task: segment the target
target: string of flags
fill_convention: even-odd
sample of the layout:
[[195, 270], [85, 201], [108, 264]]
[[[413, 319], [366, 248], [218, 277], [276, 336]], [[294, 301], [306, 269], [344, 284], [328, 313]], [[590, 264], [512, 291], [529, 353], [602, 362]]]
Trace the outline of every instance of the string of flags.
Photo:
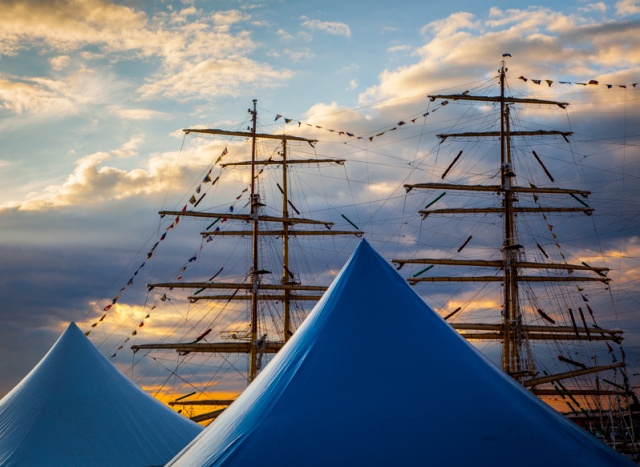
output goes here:
[[[207, 193], [203, 191], [203, 185], [210, 183], [212, 187], [219, 180], [219, 176], [214, 179], [211, 178], [212, 167], [205, 176], [201, 184], [197, 187], [188, 202], [196, 207]], [[145, 326], [145, 321], [151, 317], [151, 313], [147, 313], [145, 317], [137, 324], [125, 339], [116, 349], [110, 358], [115, 358], [117, 354], [131, 338], [137, 336], [140, 329]], [[147, 254], [147, 259], [151, 258], [157, 247], [166, 237], [168, 231], [174, 228], [178, 225], [180, 218], [179, 214], [174, 221], [166, 230], [161, 237], [159, 241], [155, 243]], [[109, 305], [105, 307], [104, 311], [108, 311], [116, 304], [122, 293], [128, 286], [133, 284], [133, 279], [139, 272], [141, 268], [145, 266], [146, 261], [136, 270], [131, 278]], [[197, 253], [188, 259], [180, 270], [176, 279], [181, 280], [187, 268], [188, 264], [197, 260], [199, 254], [203, 247], [202, 243]], [[249, 187], [245, 187], [236, 198], [236, 202], [229, 207], [229, 212], [234, 213], [236, 203], [249, 191]], [[164, 292], [150, 309], [155, 309], [159, 302], [164, 302], [172, 300]], [[228, 152], [226, 147], [213, 164], [219, 163]], [[217, 218], [207, 229], [220, 220], [223, 224], [228, 219], [224, 218]], [[105, 319], [107, 312], [97, 322], [92, 325], [92, 329]], [[263, 167], [256, 176], [256, 178], [264, 171]], [[188, 203], [181, 210], [186, 211]], [[211, 241], [213, 237], [208, 237], [207, 242]], [[221, 231], [218, 226], [215, 231]], [[91, 330], [84, 334], [89, 335]], [[210, 279], [213, 280], [218, 273]], [[250, 203], [248, 201], [244, 207]]]
[[582, 86], [597, 85], [601, 85], [606, 86], [607, 89], [617, 88], [621, 88], [625, 89], [630, 87], [637, 88], [640, 83], [624, 84], [609, 84], [601, 83], [597, 80], [593, 79], [586, 82], [560, 81], [556, 81], [549, 79], [533, 79], [522, 76], [520, 76], [517, 78], [525, 82], [529, 81], [534, 84], [539, 85], [546, 83], [550, 87], [555, 83], [566, 85], [578, 85]]
[[[125, 344], [133, 337], [137, 335], [140, 328], [144, 327], [146, 320], [150, 318], [152, 314], [147, 313], [145, 317], [136, 325], [130, 333], [128, 337], [119, 345], [114, 353], [109, 357], [114, 359], [119, 350], [123, 349]], [[182, 275], [187, 268], [188, 263], [196, 262], [198, 255], [202, 249], [202, 245], [201, 245], [198, 252], [193, 256], [188, 259], [180, 270], [176, 279], [180, 280], [184, 277]], [[165, 292], [157, 299], [155, 303], [151, 308], [152, 311], [157, 307], [158, 301], [165, 302], [171, 300]]]
[[[124, 344], [129, 341], [130, 337], [138, 335], [138, 329], [144, 326], [145, 322], [144, 320], [149, 318], [151, 315], [147, 314], [143, 320], [137, 325], [123, 343], [118, 347], [116, 351], [111, 357], [112, 358], [116, 356], [118, 350], [122, 349]], [[190, 257], [180, 270], [176, 279], [180, 281], [183, 277], [183, 274], [186, 270], [189, 263], [196, 261], [203, 246], [202, 243], [196, 255]], [[212, 187], [219, 179], [219, 176], [213, 181], [210, 176], [212, 170], [209, 170], [202, 183], [207, 183], [211, 182]], [[236, 202], [240, 200], [246, 192], [250, 189], [247, 187], [242, 190], [236, 198]], [[214, 164], [220, 162], [222, 158], [228, 153], [227, 149], [225, 148]], [[166, 293], [163, 293], [158, 300], [164, 302], [170, 300]], [[225, 218], [218, 218], [206, 229], [208, 230], [211, 226], [219, 221], [223, 223], [228, 220]], [[148, 256], [152, 255], [159, 242], [156, 242], [149, 253]], [[192, 201], [195, 196], [192, 195], [190, 202], [194, 207], [198, 205], [199, 199], [194, 204]], [[235, 203], [229, 207], [229, 212], [233, 214], [235, 207]], [[199, 194], [201, 191], [202, 184], [196, 188], [195, 193]], [[174, 221], [167, 230], [175, 227], [178, 222]], [[161, 242], [166, 236], [166, 231], [161, 238]], [[185, 205], [181, 211], [185, 211], [188, 205]], [[208, 237], [207, 242], [211, 241], [213, 237]], [[220, 227], [216, 227], [216, 232], [220, 231]], [[157, 304], [151, 308], [152, 310], [156, 308]], [[257, 174], [259, 175], [265, 169], [263, 169]], [[179, 221], [179, 215], [175, 218]], [[204, 197], [204, 193], [200, 200]], [[112, 303], [109, 308], [113, 305]]]
[[376, 138], [383, 136], [385, 133], [397, 130], [400, 127], [410, 123], [415, 124], [421, 117], [424, 118], [435, 112], [440, 108], [449, 104], [449, 101], [445, 100], [436, 107], [424, 113], [401, 120], [396, 123], [389, 128], [376, 134], [356, 136], [354, 132], [343, 130], [337, 130], [328, 128], [318, 125], [313, 125], [309, 123], [285, 117], [281, 114], [276, 114], [274, 121], [278, 121], [280, 118], [284, 120], [285, 124], [289, 124], [295, 121], [299, 127], [304, 125], [308, 127], [319, 129], [358, 140], [369, 140], [370, 143]]
[[[134, 328], [130, 334], [109, 358], [114, 358], [117, 354], [131, 338], [137, 335], [140, 328], [144, 327], [146, 319], [150, 318], [151, 314], [147, 314], [143, 320]], [[189, 258], [180, 270], [176, 279], [180, 281], [183, 277], [182, 273], [187, 269], [188, 264], [197, 260], [198, 256], [202, 250], [204, 244], [201, 244], [197, 253]], [[245, 187], [235, 199], [237, 201], [229, 207], [228, 212], [233, 213], [237, 202], [249, 191], [249, 187]], [[209, 170], [202, 183], [207, 183], [212, 181], [212, 186], [219, 180], [218, 176], [213, 182], [210, 176], [211, 170]], [[219, 221], [222, 223], [226, 222], [228, 218], [218, 218], [205, 229], [208, 230]], [[164, 302], [172, 300], [164, 292], [158, 300]], [[214, 164], [219, 163], [228, 152], [225, 148]], [[221, 273], [223, 268], [222, 268], [208, 280], [211, 281]], [[255, 176], [256, 179], [263, 173], [264, 167]], [[213, 236], [209, 236], [206, 241], [207, 243], [213, 240]], [[196, 193], [200, 193], [201, 185], [196, 188]], [[200, 289], [193, 294], [196, 295], [205, 289]], [[215, 232], [219, 232], [221, 227], [216, 227]], [[198, 340], [202, 339], [208, 332], [198, 338]], [[249, 206], [249, 200], [243, 207]], [[150, 310], [156, 309], [157, 303]], [[181, 210], [185, 211], [187, 205]], [[271, 160], [273, 156], [268, 159]]]
[[[244, 195], [249, 191], [249, 186], [246, 186], [235, 198], [235, 202], [228, 209], [228, 213], [233, 213], [235, 209], [237, 202], [241, 200]], [[212, 223], [207, 226], [205, 230], [208, 230], [220, 221], [221, 224], [226, 223], [228, 219], [223, 217], [224, 218], [216, 218]], [[256, 180], [264, 171], [266, 167], [262, 167], [254, 177]], [[213, 241], [213, 236], [208, 236], [206, 241], [207, 243]], [[248, 200], [241, 209], [243, 209], [249, 205], [250, 200]], [[214, 232], [218, 232], [221, 230], [219, 225], [214, 230]], [[271, 161], [274, 156], [270, 156], [266, 161]], [[221, 155], [216, 162], [220, 161], [222, 157]], [[227, 153], [225, 152], [223, 155]]]
[[[123, 349], [125, 344], [133, 337], [137, 335], [140, 328], [144, 327], [146, 320], [150, 318], [152, 314], [147, 313], [145, 317], [137, 324], [129, 334], [127, 338], [119, 345], [114, 353], [109, 358], [114, 358], [119, 350]], [[190, 257], [184, 264], [177, 276], [177, 280], [181, 280], [183, 277], [182, 273], [187, 269], [187, 265], [197, 260], [199, 254], [202, 249], [202, 245], [201, 245], [198, 252], [193, 256]], [[158, 301], [165, 302], [171, 300], [165, 292], [158, 298], [155, 303], [151, 308], [152, 311], [157, 307]]]
[[[86, 337], [90, 335], [91, 331], [104, 321], [107, 316], [109, 311], [116, 305], [125, 290], [134, 283], [134, 279], [146, 264], [146, 260], [150, 259], [161, 242], [165, 240], [169, 231], [175, 228], [179, 224], [180, 218], [179, 214], [170, 225], [165, 230], [158, 241], [153, 245], [146, 255], [146, 259], [134, 272], [125, 284], [120, 289], [115, 297], [104, 307], [102, 316], [95, 322], [91, 325], [91, 329], [85, 333]], [[207, 193], [203, 192], [201, 196], [195, 197], [203, 191], [203, 185], [211, 183], [208, 188], [212, 187], [219, 180], [219, 176], [214, 180], [211, 178], [212, 166], [205, 176], [202, 182], [196, 189], [194, 193], [189, 200], [189, 203], [196, 206], [200, 203]], [[224, 149], [213, 165], [219, 162], [228, 152], [227, 148]], [[185, 204], [181, 211], [185, 212], [189, 204]], [[138, 327], [142, 327], [144, 322]]]
[[[282, 119], [287, 124], [295, 123], [298, 127], [305, 126], [328, 131], [328, 132], [361, 140], [367, 139], [371, 142], [376, 138], [382, 136], [388, 132], [397, 130], [399, 127], [409, 123], [415, 123], [420, 117], [420, 115], [398, 121], [394, 126], [384, 131], [369, 136], [365, 135], [357, 136], [354, 132], [345, 130], [338, 130], [324, 127], [320, 125], [315, 125], [299, 120], [292, 119], [281, 114], [276, 114], [274, 121]], [[566, 85], [579, 85], [583, 86], [596, 85], [600, 85], [605, 86], [609, 89], [616, 88], [637, 88], [640, 84], [639, 82], [628, 84], [610, 84], [602, 83], [598, 80], [592, 79], [585, 82], [563, 81], [557, 81], [549, 79], [535, 79], [526, 77], [521, 75], [518, 79], [538, 85], [545, 83], [550, 87], [555, 83]], [[423, 119], [440, 108], [449, 104], [449, 101], [445, 100], [437, 107], [422, 114]], [[502, 56], [511, 56], [509, 53]], [[467, 90], [462, 94], [468, 94]]]
[[[560, 243], [558, 241], [558, 237], [553, 230], [553, 226], [549, 221], [545, 213], [541, 215], [546, 223], [554, 243], [565, 265], [569, 264], [561, 249]], [[584, 292], [584, 289], [576, 283], [576, 287], [589, 314], [596, 330], [600, 327], [596, 321], [593, 310], [589, 304], [589, 300]], [[586, 333], [589, 340], [591, 340], [589, 329], [581, 307], [578, 307], [578, 312]], [[554, 325], [556, 321], [538, 307], [537, 311], [540, 316]], [[569, 308], [569, 315], [573, 327], [577, 335], [578, 332], [573, 310]], [[607, 351], [611, 356], [614, 363], [617, 361], [616, 357], [610, 344], [605, 340], [604, 342], [607, 347]], [[539, 251], [548, 259], [549, 255], [539, 243], [535, 243]], [[553, 178], [546, 169], [534, 151], [533, 154], [546, 172], [548, 177], [553, 181]], [[583, 261], [583, 265], [594, 270], [599, 275], [606, 277], [604, 273], [590, 267], [590, 265]], [[538, 196], [534, 194], [533, 197], [534, 202], [541, 208]], [[589, 206], [576, 196], [572, 194], [571, 196], [585, 206]], [[624, 358], [624, 350], [621, 343], [618, 343], [623, 360]], [[532, 188], [536, 188], [534, 184], [530, 184]], [[572, 274], [571, 269], [568, 274]]]
[[[110, 357], [112, 359], [116, 357], [118, 351], [122, 350], [127, 342], [129, 342], [130, 338], [137, 335], [137, 328], [142, 328], [145, 324], [145, 320], [150, 318], [152, 314], [148, 313], [144, 318], [136, 327], [124, 341], [118, 346], [114, 352]], [[156, 308], [155, 304], [152, 308], [152, 310]]]
[[[547, 215], [541, 214], [552, 237], [553, 241], [564, 264], [568, 265], [567, 259], [561, 250], [561, 245], [557, 240], [557, 236], [554, 230], [554, 226], [549, 221]], [[592, 309], [589, 304], [589, 300], [581, 287], [576, 283], [576, 287], [588, 312], [591, 317], [595, 329], [599, 328]], [[578, 306], [578, 311], [588, 337], [591, 334], [585, 320], [582, 308]], [[540, 309], [537, 310], [541, 317], [555, 325], [555, 321]], [[576, 323], [573, 310], [570, 307], [568, 310], [573, 326], [577, 333]], [[549, 256], [543, 247], [538, 242], [536, 245], [540, 252], [548, 259]], [[617, 360], [613, 354], [613, 348], [605, 341], [608, 351], [612, 356], [614, 362]], [[533, 198], [538, 207], [542, 207], [539, 202], [539, 198], [534, 194]], [[604, 274], [596, 270], [593, 271], [604, 277]], [[592, 267], [585, 262], [582, 262], [583, 266]], [[535, 188], [535, 185], [531, 184], [532, 188]], [[620, 347], [621, 352], [623, 352], [621, 345]], [[571, 269], [568, 274], [572, 274]], [[579, 198], [578, 201], [582, 202]]]
[[[376, 134], [367, 136], [367, 135], [356, 136], [355, 132], [344, 130], [338, 130], [324, 127], [320, 125], [314, 125], [300, 120], [296, 120], [286, 117], [282, 114], [276, 114], [274, 121], [283, 119], [286, 124], [296, 123], [298, 127], [305, 126], [323, 130], [343, 136], [345, 136], [359, 140], [368, 140], [371, 142], [376, 138], [382, 136], [388, 132], [397, 130], [399, 127], [409, 123], [415, 123], [420, 117], [420, 115], [404, 120], [400, 120], [392, 127]], [[528, 78], [521, 75], [518, 79], [538, 85], [545, 83], [550, 87], [555, 83], [566, 85], [579, 85], [583, 86], [596, 85], [601, 85], [605, 86], [609, 89], [616, 88], [637, 88], [640, 83], [622, 84], [606, 84], [594, 79], [585, 82], [563, 81], [557, 81], [549, 79], [538, 79]], [[425, 118], [432, 113], [436, 112], [440, 108], [449, 104], [449, 101], [445, 100], [437, 107], [422, 114], [421, 117]], [[462, 94], [468, 94], [467, 90]], [[505, 56], [510, 56], [510, 54], [505, 54]]]

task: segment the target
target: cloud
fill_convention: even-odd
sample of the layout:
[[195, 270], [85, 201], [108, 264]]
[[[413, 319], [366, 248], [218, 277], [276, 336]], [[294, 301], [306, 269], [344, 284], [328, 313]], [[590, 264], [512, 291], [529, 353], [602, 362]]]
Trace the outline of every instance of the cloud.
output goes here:
[[113, 112], [120, 118], [126, 120], [152, 120], [167, 119], [170, 117], [167, 113], [154, 110], [150, 109], [117, 109]]
[[303, 21], [302, 26], [312, 30], [316, 30], [328, 33], [329, 34], [339, 36], [343, 36], [349, 38], [351, 35], [351, 31], [348, 25], [344, 23], [340, 22], [334, 22], [322, 21], [315, 19], [309, 19], [305, 17], [302, 17]]
[[76, 167], [63, 184], [49, 186], [40, 193], [33, 193], [29, 195], [27, 200], [19, 204], [19, 211], [30, 211], [76, 205], [83, 205], [115, 199], [123, 199], [137, 194], [153, 192], [167, 189], [166, 184], [159, 175], [166, 171], [166, 167], [169, 163], [168, 158], [164, 160], [164, 164], [157, 161], [150, 162], [147, 170], [135, 169], [129, 171], [103, 165], [106, 161], [131, 157], [135, 155], [142, 139], [137, 136], [128, 141], [119, 148], [108, 152], [99, 152], [83, 157], [76, 162]]
[[248, 20], [252, 17], [248, 14], [237, 10], [229, 10], [227, 11], [215, 12], [212, 16], [213, 20], [216, 25], [229, 25]]
[[337, 76], [348, 74], [351, 74], [355, 72], [360, 69], [360, 65], [357, 63], [351, 63], [339, 69], [334, 72], [334, 75]]
[[473, 17], [472, 13], [463, 12], [456, 13], [444, 19], [431, 22], [422, 28], [421, 32], [424, 34], [432, 34], [444, 37], [451, 36], [464, 29], [477, 29], [478, 25], [477, 21], [472, 21]]
[[[13, 1], [3, 5], [3, 14], [0, 20], [0, 54], [9, 55], [28, 50], [37, 50], [45, 54], [56, 52], [49, 60], [53, 69], [59, 71], [69, 68], [71, 61], [69, 57], [73, 51], [76, 70], [86, 68], [90, 70], [98, 60], [101, 67], [106, 67], [103, 58], [108, 53], [110, 63], [144, 57], [156, 70], [138, 90], [144, 99], [161, 96], [182, 99], [214, 98], [226, 95], [236, 96], [239, 89], [248, 85], [272, 87], [293, 76], [288, 70], [277, 71], [268, 65], [252, 59], [248, 56], [256, 47], [248, 31], [230, 32], [230, 26], [251, 19], [249, 14], [238, 10], [218, 11], [207, 17], [193, 7], [169, 15], [161, 12], [150, 18], [141, 11], [100, 0], [61, 0], [51, 3], [28, 1]], [[61, 97], [50, 87], [57, 82], [63, 83], [67, 80], [62, 76], [52, 83], [33, 83], [37, 78], [5, 78], [3, 83], [4, 93], [0, 95], [6, 108], [15, 111], [41, 110], [61, 103], [46, 104], [54, 97]], [[32, 103], [37, 97], [40, 101], [39, 106]]]
[[294, 62], [299, 62], [308, 61], [314, 59], [315, 55], [311, 49], [305, 48], [300, 49], [284, 49], [281, 53]]
[[0, 79], [0, 103], [2, 108], [6, 109], [18, 114], [26, 112], [41, 113], [48, 113], [57, 112], [64, 113], [69, 111], [74, 108], [74, 103], [66, 91], [66, 83], [50, 79], [40, 78], [18, 80], [18, 79], [9, 80], [7, 79]]
[[19, 77], [8, 75], [0, 79], [0, 107], [17, 114], [23, 114], [33, 116], [39, 119], [50, 117], [54, 114], [56, 119], [70, 115], [77, 115], [95, 106], [113, 106], [113, 102], [118, 101], [122, 97], [127, 95], [122, 92], [130, 85], [124, 81], [120, 81], [109, 70], [91, 70], [80, 67], [72, 70], [58, 78], [40, 77]]
[[218, 154], [224, 147], [224, 142], [203, 140], [194, 143], [188, 159], [178, 162], [179, 154], [172, 152], [162, 153], [151, 156], [142, 167], [124, 169], [116, 166], [117, 161], [136, 157], [145, 139], [140, 135], [134, 135], [120, 147], [109, 151], [102, 151], [87, 155], [76, 161], [76, 166], [63, 183], [49, 186], [38, 192], [29, 193], [24, 201], [5, 201], [1, 207], [5, 209], [16, 209], [20, 211], [39, 211], [74, 206], [80, 207], [165, 192], [171, 189], [181, 190], [184, 184], [192, 183], [194, 177], [203, 167], [212, 163], [211, 154]]
[[171, 22], [175, 24], [182, 24], [188, 21], [190, 16], [196, 15], [198, 12], [195, 7], [192, 6], [187, 8], [183, 9], [178, 12], [171, 13]]
[[636, 0], [623, 0], [616, 3], [616, 11], [618, 15], [634, 15], [640, 13], [640, 1]]
[[384, 182], [380, 183], [372, 183], [368, 188], [371, 192], [377, 195], [382, 196], [388, 196], [392, 194], [397, 188], [397, 184], [391, 184]]
[[381, 33], [383, 34], [391, 32], [396, 32], [400, 29], [393, 27], [386, 26], [381, 29]]
[[117, 158], [128, 158], [137, 155], [137, 151], [143, 141], [143, 137], [140, 135], [136, 135], [126, 142], [119, 148], [115, 150], [111, 151], [111, 154]]
[[399, 45], [395, 46], [392, 46], [388, 48], [387, 47], [387, 52], [394, 53], [409, 51], [412, 49], [411, 46], [407, 45]]
[[207, 60], [196, 63], [185, 63], [182, 68], [174, 73], [165, 73], [150, 79], [148, 83], [140, 87], [140, 92], [143, 98], [149, 98], [161, 96], [184, 100], [202, 98], [214, 98], [221, 95], [234, 96], [244, 95], [251, 86], [273, 87], [282, 86], [284, 82], [295, 75], [292, 71], [285, 69], [278, 70], [268, 65], [255, 61], [243, 56], [234, 56], [229, 58]]
[[0, 20], [0, 53], [11, 55], [16, 53], [21, 49], [45, 44], [55, 49], [68, 51], [77, 50], [87, 44], [102, 44], [112, 50], [129, 50], [132, 36], [145, 36], [146, 15], [131, 8], [114, 4], [100, 0], [77, 0], [44, 2], [34, 1], [10, 0], [3, 2], [3, 14]]
[[286, 41], [290, 41], [294, 39], [293, 35], [292, 35], [285, 30], [281, 28], [279, 28], [276, 32], [277, 35], [282, 39]]
[[600, 73], [626, 69], [632, 75], [640, 59], [640, 21], [596, 22], [585, 16], [567, 15], [548, 9], [533, 7], [532, 8], [502, 10], [495, 8], [489, 10], [488, 19], [480, 18], [468, 13], [456, 13], [446, 18], [429, 23], [421, 29], [428, 41], [416, 51], [422, 59], [415, 64], [381, 72], [379, 84], [362, 92], [360, 99], [362, 104], [393, 98], [415, 95], [435, 89], [448, 87], [449, 83], [466, 79], [486, 70], [488, 57], [495, 57], [496, 67], [504, 51], [514, 56], [508, 60], [510, 68], [520, 74], [546, 77], [557, 80], [567, 80], [573, 77], [589, 80], [597, 77]]
[[52, 69], [57, 71], [65, 68], [68, 67], [71, 62], [71, 58], [67, 55], [61, 55], [59, 56], [53, 57], [49, 60], [50, 66], [51, 64]]
[[607, 10], [607, 6], [606, 4], [602, 2], [597, 2], [599, 3], [591, 3], [577, 9], [580, 11], [583, 12], [599, 12], [604, 14]]

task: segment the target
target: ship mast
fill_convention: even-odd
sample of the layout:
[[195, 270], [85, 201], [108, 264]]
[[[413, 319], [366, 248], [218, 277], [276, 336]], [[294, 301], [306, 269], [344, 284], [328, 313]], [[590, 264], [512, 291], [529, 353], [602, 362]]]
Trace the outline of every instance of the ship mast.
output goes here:
[[251, 338], [250, 355], [249, 382], [254, 380], [257, 374], [258, 328], [258, 309], [259, 269], [258, 243], [259, 221], [258, 211], [259, 207], [259, 198], [255, 189], [256, 176], [255, 171], [256, 163], [256, 146], [257, 140], [256, 136], [257, 118], [257, 99], [253, 100], [251, 139], [251, 172], [250, 195], [250, 211], [252, 226], [252, 260], [251, 281], [252, 285], [251, 294], [251, 323], [250, 334]]
[[[283, 226], [282, 246], [283, 258], [282, 284], [293, 283], [293, 278], [289, 279], [289, 224], [285, 223]], [[287, 145], [283, 143], [282, 158], [283, 156], [282, 173], [283, 218], [289, 217], [288, 204], [288, 192], [287, 159]], [[291, 291], [287, 289], [283, 291], [284, 296], [283, 305], [283, 342], [287, 342], [291, 334], [290, 297]]]
[[[204, 237], [215, 236], [226, 237], [230, 236], [251, 237], [251, 258], [250, 283], [237, 283], [206, 281], [196, 282], [168, 282], [149, 284], [149, 289], [158, 288], [199, 289], [197, 293], [188, 297], [191, 302], [203, 300], [224, 301], [250, 301], [250, 328], [248, 341], [218, 342], [155, 343], [132, 346], [132, 350], [172, 350], [184, 354], [193, 352], [206, 353], [243, 353], [249, 356], [248, 382], [254, 380], [261, 368], [262, 354], [276, 354], [292, 335], [291, 302], [296, 301], [318, 301], [327, 287], [302, 284], [296, 280], [290, 266], [290, 237], [295, 236], [303, 237], [347, 235], [362, 236], [362, 231], [332, 230], [333, 222], [310, 219], [302, 217], [289, 198], [289, 166], [293, 164], [344, 164], [345, 160], [313, 158], [301, 159], [289, 159], [287, 141], [305, 142], [312, 145], [318, 141], [296, 136], [281, 134], [263, 134], [257, 132], [257, 101], [253, 99], [253, 108], [249, 110], [252, 121], [250, 131], [230, 131], [218, 129], [186, 129], [184, 133], [200, 133], [225, 136], [251, 138], [251, 160], [225, 163], [220, 167], [250, 167], [251, 173], [250, 196], [250, 214], [200, 212], [196, 211], [161, 211], [160, 216], [170, 215], [199, 218], [240, 220], [251, 223], [251, 230], [204, 231], [200, 234]], [[281, 186], [277, 184], [282, 196], [282, 216], [269, 216], [261, 213], [262, 203], [256, 184], [259, 175], [257, 168], [272, 165], [280, 166], [282, 170]], [[261, 281], [262, 276], [269, 273], [260, 268], [260, 237], [282, 237], [282, 273], [280, 284], [266, 284]], [[267, 341], [265, 336], [260, 336], [259, 321], [259, 308], [262, 301], [278, 301], [282, 303], [283, 333], [276, 341]], [[281, 143], [281, 160], [259, 160], [257, 156], [257, 143], [259, 139], [276, 140]], [[226, 290], [232, 293], [209, 295], [197, 295], [204, 290]], [[280, 224], [282, 229], [262, 229], [261, 224]], [[299, 225], [313, 227], [323, 227], [323, 230], [294, 228]], [[216, 406], [221, 401], [204, 401]], [[246, 291], [250, 295], [238, 294], [238, 291]], [[296, 212], [293, 216], [290, 209]], [[186, 401], [180, 404], [191, 404]]]
[[505, 69], [503, 61], [499, 71], [500, 85], [500, 156], [501, 168], [500, 172], [501, 190], [503, 197], [504, 219], [504, 240], [502, 245], [504, 278], [503, 287], [503, 310], [502, 315], [504, 335], [503, 342], [502, 366], [508, 374], [514, 375], [520, 372], [519, 364], [519, 347], [518, 342], [520, 317], [517, 302], [517, 270], [514, 266], [518, 247], [515, 241], [513, 216], [513, 194], [511, 190], [511, 184], [514, 174], [511, 165], [510, 149], [506, 147], [508, 142], [508, 108], [504, 102]]
[[[536, 213], [583, 213], [590, 216], [594, 210], [589, 207], [560, 207], [554, 206], [518, 207], [518, 194], [535, 196], [539, 194], [581, 196], [585, 198], [591, 193], [583, 190], [542, 187], [520, 187], [515, 182], [515, 174], [511, 153], [511, 141], [512, 137], [540, 136], [561, 136], [567, 141], [572, 132], [552, 131], [510, 131], [510, 105], [519, 104], [556, 105], [564, 109], [569, 103], [535, 99], [510, 97], [505, 94], [506, 69], [504, 59], [498, 72], [501, 93], [497, 96], [476, 96], [468, 94], [433, 95], [428, 97], [433, 101], [437, 99], [460, 100], [497, 103], [500, 107], [499, 131], [453, 133], [437, 135], [442, 142], [449, 138], [469, 139], [499, 138], [500, 150], [500, 185], [466, 185], [447, 183], [422, 183], [404, 185], [407, 192], [416, 189], [430, 189], [498, 193], [500, 198], [501, 207], [428, 209], [420, 210], [423, 219], [430, 215], [455, 214], [467, 215], [472, 214], [498, 215], [503, 219], [502, 231], [501, 260], [474, 260], [431, 258], [391, 260], [400, 268], [407, 264], [463, 266], [501, 269], [501, 276], [447, 276], [419, 278], [415, 276], [407, 280], [412, 285], [424, 282], [500, 282], [502, 286], [502, 306], [500, 323], [452, 323], [453, 327], [465, 338], [473, 340], [497, 340], [501, 342], [502, 351], [501, 364], [504, 371], [533, 392], [542, 394], [546, 391], [535, 386], [620, 367], [623, 363], [609, 365], [588, 367], [579, 370], [538, 377], [534, 364], [528, 361], [525, 347], [530, 340], [606, 340], [621, 343], [622, 331], [618, 329], [601, 329], [590, 331], [587, 327], [567, 326], [525, 325], [523, 321], [522, 308], [519, 302], [519, 284], [526, 282], [579, 282], [596, 281], [608, 284], [607, 268], [564, 263], [552, 263], [525, 261], [521, 259], [524, 247], [517, 242], [516, 227], [516, 215]], [[524, 270], [563, 270], [570, 275], [528, 275]], [[596, 277], [575, 275], [576, 271], [596, 273]], [[463, 152], [462, 150], [443, 174], [444, 178]], [[550, 178], [552, 178], [534, 151], [533, 155]], [[449, 318], [459, 311], [458, 309], [444, 319]], [[608, 393], [602, 390], [598, 394]]]

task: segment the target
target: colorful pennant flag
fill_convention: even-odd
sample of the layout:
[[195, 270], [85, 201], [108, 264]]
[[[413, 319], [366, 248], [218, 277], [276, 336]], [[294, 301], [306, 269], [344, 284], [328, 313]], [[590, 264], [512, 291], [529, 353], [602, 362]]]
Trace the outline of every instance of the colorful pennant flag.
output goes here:
[[[568, 85], [572, 84], [575, 85], [585, 86], [592, 85], [599, 85], [601, 84], [599, 80], [592, 79], [587, 82], [558, 81], [559, 84]], [[542, 81], [545, 81], [550, 88], [555, 81], [550, 79], [532, 79], [521, 75], [517, 78], [525, 82], [530, 81], [535, 84], [540, 85]], [[614, 87], [625, 89], [629, 86], [636, 88], [639, 84], [638, 82], [630, 84], [604, 84], [608, 89], [612, 89]]]

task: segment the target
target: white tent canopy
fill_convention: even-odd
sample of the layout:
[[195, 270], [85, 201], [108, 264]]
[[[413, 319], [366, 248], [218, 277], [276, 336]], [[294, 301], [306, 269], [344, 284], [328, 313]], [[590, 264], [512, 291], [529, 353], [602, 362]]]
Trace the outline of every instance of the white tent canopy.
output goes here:
[[7, 466], [76, 466], [147, 466], [164, 464], [198, 434], [202, 428], [162, 404], [139, 388], [115, 368], [72, 322], [67, 329], [37, 366], [9, 393], [0, 402], [0, 465]]
[[235, 403], [168, 464], [172, 466], [255, 465], [402, 465], [465, 466], [469, 465], [568, 466], [620, 466], [630, 462], [534, 397], [488, 361], [451, 328], [415, 294], [391, 266], [363, 241], [322, 299], [295, 335]]

